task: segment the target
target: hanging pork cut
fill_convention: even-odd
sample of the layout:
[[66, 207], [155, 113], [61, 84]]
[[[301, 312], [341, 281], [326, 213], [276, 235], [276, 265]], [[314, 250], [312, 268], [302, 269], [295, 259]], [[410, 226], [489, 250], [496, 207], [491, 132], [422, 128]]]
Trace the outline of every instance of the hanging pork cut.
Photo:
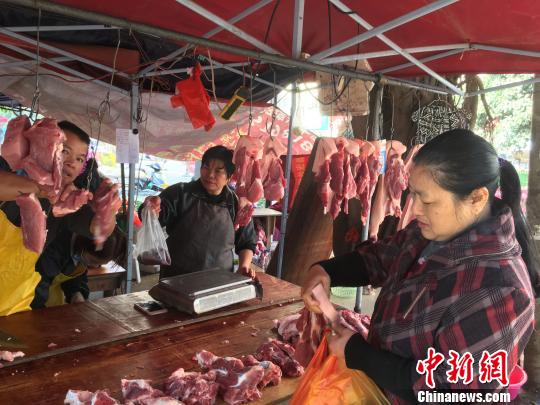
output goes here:
[[393, 215], [397, 217], [401, 215], [400, 201], [402, 192], [407, 186], [407, 179], [402, 158], [402, 154], [406, 152], [406, 147], [400, 141], [391, 141], [387, 143], [386, 160], [386, 170], [384, 174], [381, 174], [379, 183], [373, 204], [371, 212], [369, 231], [370, 238], [377, 240], [378, 229], [387, 215]]
[[247, 198], [250, 202], [255, 203], [259, 201], [263, 197], [264, 193], [260, 170], [259, 165], [259, 161], [255, 160], [252, 166], [251, 179], [249, 187], [247, 190]]
[[330, 172], [330, 160], [325, 160], [318, 174], [315, 178], [317, 185], [317, 193], [320, 197], [323, 208], [325, 214], [329, 211], [330, 207], [330, 200], [331, 196], [330, 181], [331, 177]]
[[21, 114], [21, 116], [11, 119], [8, 123], [5, 134], [4, 141], [1, 147], [1, 155], [7, 162], [13, 171], [19, 170], [23, 168], [22, 164], [23, 159], [29, 154], [29, 142], [23, 133], [30, 128], [31, 124], [27, 116]]
[[23, 241], [24, 245], [27, 249], [39, 254], [43, 251], [47, 233], [46, 226], [46, 216], [38, 200], [34, 194], [25, 194], [17, 197], [16, 202], [20, 209], [22, 234], [23, 234]]
[[95, 227], [93, 231], [94, 237], [94, 242], [98, 248], [103, 244], [111, 233], [115, 226], [116, 222], [115, 214], [117, 213], [122, 203], [118, 194], [118, 186], [111, 183], [110, 180], [106, 179], [100, 185], [96, 191], [93, 199], [90, 204], [95, 213], [93, 222]]
[[29, 154], [23, 159], [22, 166], [30, 178], [36, 181], [43, 186], [48, 186], [57, 194], [61, 192], [62, 178], [62, 156], [63, 144], [65, 137], [63, 131], [59, 128], [55, 119], [48, 118], [44, 118], [35, 122], [24, 134], [29, 143]]
[[[357, 197], [361, 203], [361, 221], [365, 226], [371, 207], [371, 180], [370, 161], [370, 157], [374, 155], [375, 151], [373, 144], [369, 142], [365, 142], [360, 149], [360, 155], [358, 161], [358, 167], [356, 175]], [[378, 162], [378, 158], [373, 157], [371, 162]], [[374, 166], [372, 170], [377, 170]]]
[[270, 164], [268, 172], [264, 185], [264, 196], [267, 201], [277, 201], [281, 200], [284, 196], [286, 181], [284, 177], [283, 171], [280, 159], [273, 159]]
[[[398, 231], [404, 229], [409, 223], [415, 219], [415, 216], [413, 212], [413, 200], [410, 192], [407, 196], [398, 225], [397, 229]], [[404, 163], [406, 173], [408, 179], [410, 175], [410, 171], [412, 167], [414, 157], [423, 145], [421, 144], [417, 144], [410, 150]]]
[[239, 209], [236, 215], [234, 223], [234, 229], [237, 230], [241, 227], [248, 225], [251, 220], [254, 210], [254, 206], [245, 198], [240, 198], [239, 205]]
[[57, 202], [53, 205], [52, 212], [55, 217], [59, 217], [67, 215], [77, 211], [84, 205], [88, 203], [88, 201], [92, 199], [92, 194], [90, 191], [83, 189], [79, 189], [72, 185], [68, 185], [63, 191], [60, 197]]
[[276, 161], [280, 162], [280, 158], [287, 153], [287, 148], [276, 138], [269, 136], [264, 144], [262, 157], [260, 161], [260, 165], [261, 177], [263, 181], [264, 185], [270, 173], [269, 172], [272, 163]]

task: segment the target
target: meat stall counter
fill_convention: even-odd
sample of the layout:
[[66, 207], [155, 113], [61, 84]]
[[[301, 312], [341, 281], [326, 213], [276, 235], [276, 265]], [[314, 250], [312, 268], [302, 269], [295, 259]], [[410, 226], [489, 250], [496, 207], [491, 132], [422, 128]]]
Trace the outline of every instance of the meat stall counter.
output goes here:
[[[25, 344], [25, 357], [16, 359], [13, 363], [4, 363], [0, 371], [0, 404], [26, 403], [62, 404], [68, 390], [108, 391], [117, 400], [122, 400], [121, 379], [140, 379], [151, 380], [154, 387], [161, 388], [169, 376], [178, 369], [201, 371], [193, 355], [205, 349], [219, 356], [239, 357], [254, 353], [260, 345], [275, 337], [275, 321], [297, 312], [303, 307], [299, 287], [263, 273], [257, 274], [264, 291], [263, 300], [254, 299], [200, 315], [191, 315], [172, 309], [163, 314], [148, 316], [134, 310], [134, 304], [152, 299], [147, 292], [142, 292], [116, 296], [88, 302], [19, 313], [0, 319], [0, 331], [13, 336]], [[262, 389], [262, 399], [252, 403], [287, 403], [300, 379], [283, 377], [279, 385]]]

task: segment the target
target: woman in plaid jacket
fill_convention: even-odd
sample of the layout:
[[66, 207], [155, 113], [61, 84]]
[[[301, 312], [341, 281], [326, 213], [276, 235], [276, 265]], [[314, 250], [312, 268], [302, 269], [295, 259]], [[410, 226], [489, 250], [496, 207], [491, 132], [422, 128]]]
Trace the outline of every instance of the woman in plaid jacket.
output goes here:
[[[494, 392], [505, 390], [497, 379], [485, 384], [479, 381], [479, 365], [484, 351], [492, 354], [499, 350], [508, 352], [508, 374], [518, 362], [533, 331], [534, 325], [534, 297], [539, 285], [534, 245], [520, 206], [520, 187], [518, 174], [510, 163], [499, 159], [491, 144], [468, 130], [452, 130], [440, 135], [425, 145], [416, 155], [408, 186], [414, 198], [413, 211], [417, 219], [406, 228], [392, 237], [382, 241], [361, 243], [354, 252], [319, 263], [309, 269], [303, 287], [303, 297], [307, 307], [314, 312], [321, 312], [310, 292], [320, 282], [328, 291], [331, 286], [358, 286], [370, 284], [382, 288], [376, 303], [367, 340], [335, 324], [336, 336], [329, 337], [330, 350], [339, 357], [343, 357], [348, 367], [362, 370], [380, 386], [394, 403], [415, 402], [418, 391], [430, 389], [424, 376], [417, 371], [418, 360], [425, 360], [431, 347], [448, 361], [451, 349], [462, 356], [469, 352], [472, 356], [472, 381], [449, 381], [447, 374], [450, 370], [449, 362], [441, 362], [433, 372], [435, 390], [480, 389]], [[494, 197], [499, 186], [502, 194], [501, 199]]]

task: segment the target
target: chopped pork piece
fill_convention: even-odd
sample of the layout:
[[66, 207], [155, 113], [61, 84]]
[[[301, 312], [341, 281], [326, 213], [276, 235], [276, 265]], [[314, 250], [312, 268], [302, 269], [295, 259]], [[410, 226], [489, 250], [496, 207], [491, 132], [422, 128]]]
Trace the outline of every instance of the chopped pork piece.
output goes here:
[[157, 398], [154, 398], [144, 399], [140, 401], [139, 402], [140, 405], [184, 405], [184, 402], [183, 402], [171, 397], [161, 397]]
[[365, 338], [367, 338], [369, 328], [371, 319], [369, 315], [357, 313], [351, 310], [341, 310], [340, 313], [340, 322], [343, 326], [360, 333]]
[[89, 391], [75, 390], [69, 390], [66, 395], [64, 400], [64, 404], [71, 405], [120, 405], [114, 398], [110, 397], [107, 391], [99, 390], [94, 393]]
[[124, 400], [128, 403], [135, 405], [139, 405], [142, 400], [153, 398], [157, 398], [165, 396], [163, 392], [159, 390], [155, 389], [150, 385], [150, 381], [142, 379], [130, 380], [122, 379], [121, 382], [122, 389], [122, 393]]
[[280, 367], [284, 375], [288, 377], [296, 377], [301, 376], [304, 372], [304, 367], [299, 362], [294, 359], [294, 347], [274, 339], [261, 345], [257, 350], [254, 356], [260, 361], [271, 361]]
[[22, 115], [12, 119], [8, 122], [3, 143], [1, 147], [1, 155], [7, 162], [12, 170], [14, 171], [22, 169], [22, 161], [29, 153], [29, 143], [24, 134], [25, 131], [29, 129], [31, 125], [28, 116]]
[[262, 366], [258, 365], [247, 367], [239, 371], [231, 371], [220, 369], [216, 369], [216, 381], [220, 387], [220, 393], [226, 403], [232, 405], [240, 404], [261, 399], [262, 395], [257, 387], [264, 377], [265, 372]]
[[255, 366], [257, 365], [262, 366], [265, 372], [262, 379], [257, 386], [262, 389], [268, 385], [277, 385], [281, 382], [282, 372], [281, 368], [277, 365], [269, 361], [263, 361], [259, 362], [253, 355], [249, 355], [242, 358], [243, 361], [246, 366]]
[[13, 352], [0, 350], [0, 360], [6, 361], [8, 362], [12, 362], [17, 358], [21, 358], [25, 356], [25, 353], [21, 351]]
[[243, 369], [245, 367], [242, 360], [232, 357], [219, 357], [208, 351], [203, 350], [197, 353], [196, 357], [200, 367], [206, 370], [215, 369], [223, 369], [227, 370], [236, 371]]
[[215, 381], [216, 376], [214, 372], [203, 374], [196, 372], [185, 372], [182, 367], [173, 373], [167, 380], [165, 386], [166, 394], [172, 397], [180, 400], [187, 405], [210, 405], [214, 404], [218, 392], [219, 386]]
[[282, 340], [295, 346], [300, 334], [297, 324], [298, 319], [301, 317], [301, 313], [297, 313], [289, 316], [283, 319], [278, 321], [278, 333]]
[[25, 194], [17, 197], [16, 202], [20, 209], [21, 221], [21, 225], [23, 236], [23, 242], [25, 247], [29, 250], [41, 254], [45, 243], [47, 231], [46, 228], [46, 216], [42, 208], [40, 203], [34, 194]]

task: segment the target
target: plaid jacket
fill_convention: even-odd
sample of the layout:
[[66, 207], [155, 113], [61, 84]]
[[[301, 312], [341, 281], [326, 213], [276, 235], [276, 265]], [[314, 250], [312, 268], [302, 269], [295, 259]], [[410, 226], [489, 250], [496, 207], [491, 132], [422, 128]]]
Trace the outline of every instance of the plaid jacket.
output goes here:
[[[415, 221], [393, 237], [379, 242], [365, 242], [357, 248], [364, 264], [356, 277], [369, 280], [372, 285], [382, 287], [373, 313], [368, 341], [372, 345], [409, 359], [424, 360], [430, 346], [446, 357], [434, 373], [436, 389], [481, 389], [495, 391], [503, 390], [495, 380], [492, 384], [481, 384], [478, 380], [478, 366], [483, 351], [494, 352], [500, 349], [508, 351], [508, 373], [517, 363], [534, 329], [534, 298], [526, 267], [521, 257], [521, 249], [515, 237], [513, 220], [510, 209], [504, 208], [499, 214], [483, 222], [445, 245], [426, 258], [418, 257], [429, 241], [423, 238]], [[446, 372], [449, 368], [446, 362], [450, 348], [459, 353], [471, 352], [474, 359], [474, 381], [466, 386], [460, 381], [456, 384], [448, 384]], [[415, 392], [428, 389], [425, 378], [414, 370], [411, 385]], [[390, 399], [397, 403], [399, 398], [387, 392]], [[355, 278], [354, 274], [349, 270], [350, 277]]]

